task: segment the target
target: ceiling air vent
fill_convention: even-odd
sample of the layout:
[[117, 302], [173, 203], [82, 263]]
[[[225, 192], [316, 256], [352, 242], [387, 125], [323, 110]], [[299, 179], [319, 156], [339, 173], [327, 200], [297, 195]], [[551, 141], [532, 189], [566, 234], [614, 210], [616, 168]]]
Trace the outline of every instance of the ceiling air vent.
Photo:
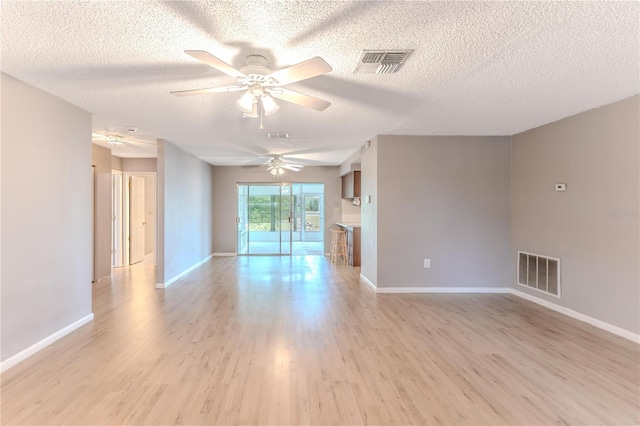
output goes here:
[[288, 133], [284, 132], [268, 132], [267, 135], [270, 138], [277, 138], [275, 139], [287, 138], [289, 137]]
[[364, 50], [358, 63], [354, 71], [357, 74], [388, 74], [396, 72], [413, 50], [400, 50], [382, 51]]

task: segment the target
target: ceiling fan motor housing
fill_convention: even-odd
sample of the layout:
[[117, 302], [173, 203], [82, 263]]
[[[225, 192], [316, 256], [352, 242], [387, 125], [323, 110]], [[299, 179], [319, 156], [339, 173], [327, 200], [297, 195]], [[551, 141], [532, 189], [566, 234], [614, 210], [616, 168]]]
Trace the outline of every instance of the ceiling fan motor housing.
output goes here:
[[[261, 55], [254, 54], [246, 57], [247, 66], [240, 69], [241, 72], [246, 75], [249, 79], [248, 84], [253, 83], [265, 83], [265, 75], [271, 74], [272, 71], [266, 67], [267, 61], [265, 57]], [[244, 79], [238, 79], [239, 83], [244, 83]]]

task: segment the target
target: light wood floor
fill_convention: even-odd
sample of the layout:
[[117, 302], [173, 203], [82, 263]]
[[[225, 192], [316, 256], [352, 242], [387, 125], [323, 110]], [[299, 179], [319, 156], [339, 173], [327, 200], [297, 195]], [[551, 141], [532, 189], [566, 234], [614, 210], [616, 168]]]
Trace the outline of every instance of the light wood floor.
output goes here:
[[153, 267], [141, 266], [119, 270], [111, 281], [100, 282], [94, 289], [94, 321], [1, 375], [2, 424], [187, 424], [476, 424], [634, 424], [639, 422], [639, 345], [508, 295], [376, 295], [358, 280], [359, 269], [330, 265], [323, 257], [263, 258], [216, 258], [164, 291], [154, 289]]

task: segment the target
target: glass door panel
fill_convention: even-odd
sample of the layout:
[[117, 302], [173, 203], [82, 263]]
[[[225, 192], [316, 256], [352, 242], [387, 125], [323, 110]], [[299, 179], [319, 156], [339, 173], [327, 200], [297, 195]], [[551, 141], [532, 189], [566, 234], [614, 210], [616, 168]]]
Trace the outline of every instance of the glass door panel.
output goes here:
[[291, 255], [291, 219], [292, 213], [291, 198], [291, 184], [238, 184], [238, 235], [237, 250], [238, 255]]
[[292, 185], [293, 199], [292, 201], [294, 214], [293, 233], [292, 242], [293, 240], [293, 255], [324, 255], [324, 240], [325, 228], [324, 213], [325, 209], [324, 202], [324, 184], [318, 183], [297, 183]]
[[291, 254], [293, 217], [292, 198], [291, 184], [281, 184], [280, 189], [280, 254]]
[[248, 254], [249, 243], [248, 224], [248, 185], [238, 185], [238, 193], [237, 224], [237, 254], [242, 255]]

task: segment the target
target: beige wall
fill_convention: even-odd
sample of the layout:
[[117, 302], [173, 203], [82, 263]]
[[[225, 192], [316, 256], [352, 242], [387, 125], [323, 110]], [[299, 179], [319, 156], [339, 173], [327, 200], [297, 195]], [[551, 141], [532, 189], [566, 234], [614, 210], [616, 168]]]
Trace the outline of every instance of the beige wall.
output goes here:
[[[214, 253], [237, 253], [237, 227], [236, 223], [237, 205], [237, 183], [247, 183], [276, 182], [263, 166], [257, 167], [247, 167], [215, 166], [214, 171], [214, 197], [215, 201], [214, 210]], [[325, 253], [329, 252], [329, 244], [330, 240], [329, 229], [341, 220], [341, 181], [339, 175], [339, 167], [305, 167], [298, 173], [287, 172], [284, 181], [295, 183], [324, 183], [325, 187]]]
[[2, 73], [0, 77], [1, 91], [1, 135], [2, 147], [1, 170], [2, 196], [1, 215], [2, 253], [0, 322], [1, 326], [0, 357], [3, 361], [91, 314], [92, 215], [91, 128], [91, 117], [89, 113]]
[[[640, 333], [639, 221], [638, 217], [640, 181], [639, 171], [640, 117], [639, 96], [631, 98], [528, 131], [514, 136], [513, 141], [511, 284], [514, 288], [633, 332]], [[517, 249], [562, 258], [562, 298], [558, 299], [516, 284], [515, 255]], [[554, 192], [554, 183], [567, 183], [567, 192]]]
[[111, 151], [108, 149], [95, 144], [91, 144], [92, 154], [92, 163], [95, 172], [94, 179], [94, 266], [94, 280], [98, 281], [110, 276], [111, 270], [112, 228], [112, 164]]
[[114, 156], [113, 155], [111, 159], [112, 161], [111, 169], [121, 171], [123, 170], [122, 165], [122, 158]]
[[[506, 287], [510, 285], [509, 264], [509, 249], [510, 137], [429, 136], [377, 136], [377, 200], [373, 201], [377, 209], [377, 287]], [[367, 154], [363, 156], [363, 179], [369, 179], [365, 158]], [[426, 258], [431, 259], [431, 268], [425, 269], [422, 262]]]
[[157, 213], [156, 218], [157, 222], [156, 233], [158, 252], [156, 256], [157, 266], [157, 282], [163, 284], [170, 281], [208, 256], [212, 254], [213, 218], [213, 166], [184, 151], [167, 141], [159, 140], [158, 145]]
[[121, 161], [122, 168], [120, 169], [124, 172], [156, 172], [157, 168], [157, 158], [122, 158]]

